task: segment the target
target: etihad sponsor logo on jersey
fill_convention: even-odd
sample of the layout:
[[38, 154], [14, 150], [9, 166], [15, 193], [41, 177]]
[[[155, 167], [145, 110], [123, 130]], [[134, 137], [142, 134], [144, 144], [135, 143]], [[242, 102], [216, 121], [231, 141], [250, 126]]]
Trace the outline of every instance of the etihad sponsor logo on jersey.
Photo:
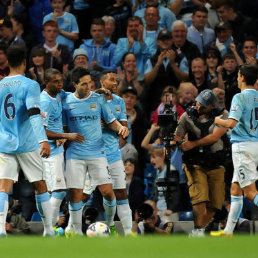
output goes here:
[[231, 107], [231, 111], [234, 112], [236, 112], [238, 110], [239, 106], [237, 105], [232, 105]]
[[96, 103], [92, 103], [90, 104], [90, 108], [92, 111], [96, 111], [97, 110], [97, 106]]
[[91, 116], [80, 116], [70, 117], [70, 121], [80, 121], [85, 122], [98, 120], [98, 116], [97, 115], [93, 115]]

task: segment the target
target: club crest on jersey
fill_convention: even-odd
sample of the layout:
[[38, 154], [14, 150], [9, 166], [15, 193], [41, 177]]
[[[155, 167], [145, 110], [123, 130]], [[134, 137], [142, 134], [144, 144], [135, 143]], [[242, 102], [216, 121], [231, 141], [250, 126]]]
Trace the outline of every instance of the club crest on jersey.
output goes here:
[[96, 111], [97, 110], [97, 106], [96, 103], [92, 103], [90, 104], [90, 108], [92, 111]]
[[239, 106], [237, 105], [232, 105], [231, 107], [231, 111], [236, 112], [238, 110]]
[[119, 106], [116, 106], [115, 109], [115, 110], [118, 114], [121, 110]]

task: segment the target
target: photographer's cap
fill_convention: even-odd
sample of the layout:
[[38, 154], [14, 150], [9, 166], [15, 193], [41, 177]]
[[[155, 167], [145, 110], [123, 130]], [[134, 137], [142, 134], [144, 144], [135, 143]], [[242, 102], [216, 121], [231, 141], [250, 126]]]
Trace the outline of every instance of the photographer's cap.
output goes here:
[[135, 89], [136, 88], [130, 85], [129, 86], [122, 89], [122, 94], [124, 94], [128, 92], [130, 92], [137, 96], [138, 94], [137, 95], [137, 90]]
[[217, 100], [217, 98], [215, 94], [212, 90], [208, 89], [201, 91], [199, 95], [197, 96], [195, 100], [201, 104], [201, 105], [205, 107], [215, 104], [215, 103]]

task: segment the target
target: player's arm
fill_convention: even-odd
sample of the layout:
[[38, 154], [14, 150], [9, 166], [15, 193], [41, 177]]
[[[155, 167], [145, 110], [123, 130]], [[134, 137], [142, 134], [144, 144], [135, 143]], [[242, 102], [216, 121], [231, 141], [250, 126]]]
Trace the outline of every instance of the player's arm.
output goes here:
[[78, 133], [57, 133], [50, 131], [46, 129], [46, 133], [49, 140], [53, 140], [64, 139], [72, 141], [75, 141], [81, 143], [85, 141], [85, 140], [84, 136]]
[[116, 120], [114, 120], [114, 121], [108, 124], [108, 125], [110, 128], [118, 133], [118, 135], [120, 135], [124, 138], [128, 137], [129, 133], [129, 131], [127, 127], [128, 126], [123, 126], [121, 123]]
[[197, 147], [205, 146], [213, 144], [216, 142], [226, 133], [227, 129], [225, 128], [218, 127], [216, 126], [213, 131], [213, 132], [206, 136], [200, 139], [193, 141], [186, 141], [181, 144], [180, 147], [183, 151], [187, 151]]
[[28, 108], [28, 113], [31, 125], [39, 143], [40, 143], [41, 147], [41, 149], [40, 153], [42, 157], [49, 157], [51, 151], [49, 143], [45, 132], [40, 113], [40, 109], [38, 107], [34, 107], [29, 109]]
[[226, 119], [227, 120], [222, 119], [222, 114], [221, 116], [217, 116], [215, 119], [215, 124], [223, 126], [223, 127], [232, 129], [237, 125], [238, 121], [232, 118]]

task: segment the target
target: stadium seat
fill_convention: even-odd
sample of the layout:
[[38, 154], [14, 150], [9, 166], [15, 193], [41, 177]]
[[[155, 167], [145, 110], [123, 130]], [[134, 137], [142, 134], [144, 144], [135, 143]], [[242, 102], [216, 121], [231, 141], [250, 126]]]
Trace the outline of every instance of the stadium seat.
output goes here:
[[39, 213], [40, 212], [34, 212], [31, 218], [31, 221], [37, 222], [42, 221], [41, 217]]

